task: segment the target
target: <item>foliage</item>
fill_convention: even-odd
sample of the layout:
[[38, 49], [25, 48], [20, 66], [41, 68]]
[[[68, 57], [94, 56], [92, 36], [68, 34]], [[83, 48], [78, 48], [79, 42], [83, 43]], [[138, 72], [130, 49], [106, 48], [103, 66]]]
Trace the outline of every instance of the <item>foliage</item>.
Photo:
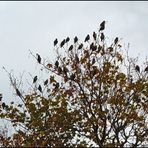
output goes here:
[[116, 37], [112, 44], [108, 45], [104, 32], [105, 26], [105, 20], [100, 25], [99, 33], [93, 32], [92, 36], [87, 35], [83, 43], [76, 36], [72, 42], [69, 37], [58, 43], [58, 39], [55, 39], [54, 44], [54, 49], [57, 54], [56, 61], [48, 63], [43, 62], [43, 58], [38, 54], [35, 56], [31, 53], [35, 57], [37, 61], [45, 70], [50, 71], [48, 78], [44, 82], [40, 82], [37, 76], [34, 77], [32, 85], [32, 91], [23, 95], [15, 83], [15, 79], [11, 77], [9, 72], [9, 77], [13, 86], [17, 96], [21, 99], [21, 103], [17, 105], [15, 102], [11, 102], [9, 105], [3, 104], [0, 110], [0, 117], [9, 120], [17, 131], [12, 136], [5, 139], [6, 145], [11, 146], [71, 146], [82, 146], [87, 147], [91, 146], [108, 147], [116, 147], [131, 146], [135, 147], [144, 145], [148, 139], [148, 92], [148, 69], [145, 62], [145, 69], [143, 70], [137, 65], [135, 59], [130, 59], [128, 55], [123, 55], [123, 50], [118, 37]]

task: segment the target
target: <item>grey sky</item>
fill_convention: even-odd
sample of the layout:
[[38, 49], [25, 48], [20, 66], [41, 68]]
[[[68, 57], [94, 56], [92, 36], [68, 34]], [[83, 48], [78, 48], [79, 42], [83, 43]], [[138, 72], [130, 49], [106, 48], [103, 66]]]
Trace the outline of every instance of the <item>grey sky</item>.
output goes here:
[[122, 39], [122, 43], [128, 45], [126, 44], [130, 43], [130, 56], [137, 56], [139, 52], [142, 60], [148, 55], [147, 43], [148, 35], [148, 2], [112, 2], [90, 2], [92, 1], [84, 2], [40, 2], [16, 2], [0, 2], [0, 56], [1, 54], [0, 63], [0, 93], [3, 92], [5, 98], [10, 97], [12, 93], [9, 84], [9, 80], [7, 74], [1, 69], [4, 65], [9, 72], [12, 68], [17, 77], [24, 69], [26, 73], [30, 72], [35, 75], [37, 65], [35, 61], [32, 57], [29, 57], [29, 48], [34, 53], [38, 52], [44, 57], [48, 57], [52, 58], [53, 42], [56, 37], [60, 40], [68, 36], [72, 38], [76, 35], [83, 41], [85, 37], [88, 33], [92, 33], [94, 30], [96, 31], [100, 23], [104, 20], [108, 21], [106, 28], [106, 33], [108, 37], [112, 40], [117, 36]]

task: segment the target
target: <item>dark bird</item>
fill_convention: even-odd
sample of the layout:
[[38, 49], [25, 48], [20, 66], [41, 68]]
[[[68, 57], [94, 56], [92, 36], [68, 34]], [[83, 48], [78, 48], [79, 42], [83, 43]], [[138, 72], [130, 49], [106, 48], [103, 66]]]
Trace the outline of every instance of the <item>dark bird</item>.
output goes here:
[[42, 88], [40, 84], [38, 87], [38, 89], [42, 94]]
[[36, 75], [33, 79], [33, 83], [35, 83], [37, 81], [37, 77]]
[[63, 47], [65, 43], [65, 39], [61, 42], [60, 47]]
[[100, 24], [100, 28], [99, 31], [101, 31], [105, 29], [105, 21], [104, 21]]
[[56, 60], [55, 65], [58, 69], [59, 64], [58, 60], [57, 62]]
[[39, 54], [35, 54], [37, 55], [37, 60], [40, 65], [41, 62], [41, 58]]
[[88, 34], [85, 39], [84, 42], [87, 42], [90, 38], [89, 34]]
[[136, 70], [136, 71], [140, 72], [140, 68], [137, 64], [135, 68]]
[[145, 69], [145, 72], [148, 72], [148, 65]]
[[71, 45], [68, 50], [71, 51], [73, 49], [73, 45]]
[[0, 102], [2, 99], [2, 94], [0, 94]]
[[61, 74], [62, 72], [62, 71], [61, 67], [58, 67], [58, 73]]
[[65, 41], [66, 43], [70, 41], [70, 38], [68, 36]]
[[3, 110], [6, 106], [6, 105], [3, 101], [2, 106]]
[[65, 67], [63, 67], [63, 71], [66, 76], [67, 76], [68, 69]]
[[75, 74], [71, 74], [70, 79], [73, 80], [75, 79]]
[[74, 41], [75, 44], [78, 40], [77, 36], [75, 36]]
[[118, 37], [116, 37], [114, 41], [115, 46], [118, 42]]
[[101, 33], [100, 39], [102, 40], [100, 41], [104, 41], [105, 38], [104, 33]]
[[55, 85], [55, 89], [58, 89], [59, 87], [59, 83], [56, 83]]
[[16, 93], [19, 97], [23, 97], [22, 96], [19, 90], [16, 88]]
[[44, 85], [47, 85], [48, 83], [48, 79], [44, 81]]
[[90, 49], [92, 49], [92, 51], [95, 51], [97, 48], [96, 44], [95, 46], [93, 42], [92, 44], [91, 42]]
[[94, 32], [93, 33], [93, 37], [95, 41], [97, 37], [97, 34]]
[[56, 46], [58, 42], [57, 37], [54, 41], [54, 46]]
[[78, 49], [82, 49], [83, 45], [82, 42], [78, 47]]

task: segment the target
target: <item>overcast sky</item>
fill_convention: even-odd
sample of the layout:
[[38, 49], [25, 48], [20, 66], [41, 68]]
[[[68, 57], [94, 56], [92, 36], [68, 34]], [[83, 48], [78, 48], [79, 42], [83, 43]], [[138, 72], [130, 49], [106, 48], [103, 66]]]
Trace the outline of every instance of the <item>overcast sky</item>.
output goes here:
[[37, 67], [35, 60], [30, 56], [29, 58], [29, 49], [34, 53], [38, 53], [42, 56], [52, 58], [53, 56], [52, 52], [53, 48], [53, 42], [56, 37], [60, 40], [68, 36], [72, 38], [76, 35], [83, 41], [87, 34], [96, 31], [102, 21], [105, 20], [107, 21], [106, 29], [106, 33], [108, 37], [112, 40], [117, 36], [122, 39], [122, 43], [126, 45], [130, 42], [130, 52], [129, 50], [131, 56], [137, 56], [140, 52], [140, 56], [143, 61], [148, 54], [148, 13], [148, 2], [143, 2], [139, 1], [135, 2], [112, 2], [90, 2], [92, 1], [84, 2], [59, 2], [61, 1], [53, 2], [37, 2], [16, 2], [0, 2], [0, 93], [3, 93], [4, 99], [9, 98], [12, 94], [9, 84], [9, 80], [7, 75], [2, 68], [4, 65], [9, 72], [12, 68], [14, 70], [14, 74], [17, 76], [25, 70], [25, 73], [31, 72], [34, 76], [35, 75]]

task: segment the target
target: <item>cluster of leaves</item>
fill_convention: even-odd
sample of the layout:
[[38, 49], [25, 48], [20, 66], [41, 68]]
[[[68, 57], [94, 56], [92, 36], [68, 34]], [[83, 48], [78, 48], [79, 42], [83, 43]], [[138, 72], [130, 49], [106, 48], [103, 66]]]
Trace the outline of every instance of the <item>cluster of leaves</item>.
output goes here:
[[[147, 127], [148, 117], [147, 115], [148, 111], [148, 76], [148, 66], [141, 72], [139, 66], [131, 62], [125, 65], [126, 59], [121, 52], [122, 47], [117, 36], [111, 45], [107, 45], [106, 38], [104, 34], [105, 24], [104, 20], [100, 25], [100, 27], [97, 34], [95, 31], [92, 35], [87, 35], [83, 43], [76, 36], [72, 42], [69, 37], [58, 43], [58, 39], [55, 39], [54, 44], [54, 48], [57, 54], [57, 58], [55, 62], [51, 63], [44, 63], [41, 56], [37, 53], [36, 58], [37, 62], [43, 66], [43, 68], [51, 72], [50, 76], [40, 85], [37, 75], [33, 79], [33, 85], [36, 89], [32, 90], [31, 94], [22, 95], [18, 88], [15, 86], [16, 93], [22, 100], [22, 104], [17, 105], [13, 102], [9, 105], [3, 107], [0, 111], [0, 117], [10, 120], [12, 124], [16, 129], [16, 132], [5, 140], [6, 145], [23, 146], [91, 146], [95, 142], [94, 146], [105, 147], [110, 147], [139, 146], [144, 145], [148, 138], [148, 125]], [[121, 68], [125, 64], [124, 68], [129, 72], [124, 72]]]

